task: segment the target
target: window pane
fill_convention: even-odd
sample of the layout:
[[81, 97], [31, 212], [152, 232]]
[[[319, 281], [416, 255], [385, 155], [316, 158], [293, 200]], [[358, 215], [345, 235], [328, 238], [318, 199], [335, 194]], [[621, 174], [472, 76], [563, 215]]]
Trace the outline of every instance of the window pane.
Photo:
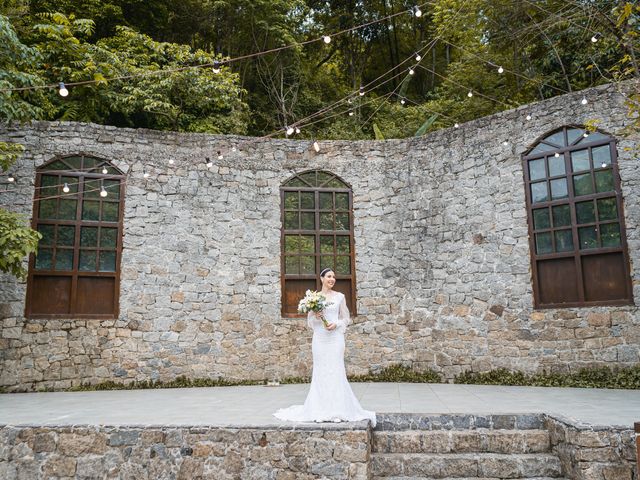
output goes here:
[[584, 142], [592, 142], [602, 140], [610, 140], [610, 136], [604, 135], [598, 132], [592, 132], [590, 133], [589, 133], [588, 137], [583, 139]]
[[69, 199], [61, 198], [59, 207], [58, 216], [59, 219], [70, 220], [76, 220], [77, 200], [73, 199]]
[[38, 232], [42, 234], [42, 238], [39, 242], [39, 245], [54, 245], [54, 226], [52, 225], [39, 224], [37, 227]]
[[53, 250], [48, 248], [39, 248], [36, 256], [35, 267], [38, 270], [48, 270], [52, 269], [52, 264]]
[[549, 170], [549, 174], [552, 178], [554, 176], [565, 175], [565, 166], [564, 155], [557, 157], [552, 156], [548, 158]]
[[588, 174], [578, 175], [573, 177], [575, 196], [587, 195], [593, 193], [593, 187], [592, 182], [591, 175], [589, 172]]
[[594, 168], [604, 168], [611, 164], [610, 148], [608, 144], [603, 146], [597, 147], [592, 148], [592, 156], [593, 160]]
[[568, 191], [566, 177], [561, 179], [551, 180], [550, 182], [552, 199], [560, 199], [568, 197]]
[[592, 226], [586, 227], [579, 228], [578, 233], [579, 233], [580, 249], [588, 249], [597, 247], [597, 235], [596, 228]]
[[333, 194], [329, 192], [320, 192], [320, 209], [325, 210], [329, 210], [333, 209]]
[[573, 144], [578, 138], [582, 137], [582, 136], [584, 132], [582, 129], [569, 129], [567, 132], [568, 141], [569, 145]]
[[[85, 157], [84, 159], [83, 168], [88, 170], [96, 168], [101, 162], [97, 159], [92, 157]], [[80, 165], [78, 164], [76, 168], [80, 169]], [[79, 157], [74, 157], [78, 158], [79, 161]]]
[[301, 258], [300, 256], [301, 262], [301, 273], [304, 274], [314, 274], [315, 272], [315, 257], [313, 256], [302, 256]]
[[571, 230], [560, 230], [554, 232], [555, 237], [556, 251], [561, 252], [571, 251], [574, 249], [573, 244], [572, 234]]
[[333, 178], [333, 176], [325, 172], [318, 172], [317, 176], [318, 180], [318, 186], [324, 186], [327, 182]]
[[99, 257], [100, 261], [99, 265], [100, 265], [99, 271], [115, 272], [116, 256], [116, 252], [108, 251], [100, 251]]
[[320, 265], [320, 270], [322, 270], [326, 268], [330, 268], [335, 271], [335, 267], [334, 262], [335, 257], [333, 256], [323, 255], [325, 256], [321, 256]]
[[337, 268], [336, 274], [348, 275], [351, 273], [350, 270], [350, 257], [348, 256], [338, 256], [336, 259], [336, 270]]
[[530, 155], [531, 155], [544, 152], [556, 150], [558, 148], [543, 143], [539, 143], [530, 153]]
[[97, 251], [91, 250], [80, 250], [79, 263], [79, 271], [97, 271], [97, 265], [96, 261]]
[[85, 179], [83, 187], [83, 194], [85, 198], [100, 198], [99, 194], [101, 189], [101, 181], [98, 179]]
[[565, 146], [564, 136], [564, 132], [565, 131], [561, 130], [545, 138], [544, 141], [546, 142], [555, 144], [559, 146]]
[[350, 229], [349, 220], [349, 214], [347, 213], [337, 213], [336, 216], [336, 230], [348, 230]]
[[552, 248], [551, 235], [548, 231], [544, 233], [539, 233], [535, 235], [536, 241], [536, 253], [541, 254], [552, 253]]
[[320, 252], [323, 253], [333, 254], [334, 253], [333, 236], [324, 236], [324, 235], [320, 237]]
[[323, 230], [332, 230], [334, 229], [333, 222], [333, 213], [320, 213], [320, 229]]
[[288, 274], [298, 274], [300, 273], [299, 262], [299, 257], [291, 256], [286, 256], [285, 259], [285, 273]]
[[529, 161], [529, 170], [530, 180], [538, 180], [546, 177], [546, 175], [544, 163], [544, 159], [533, 160]]
[[96, 201], [92, 201], [84, 200], [83, 203], [82, 219], [86, 220], [99, 221], [99, 212], [100, 202]]
[[73, 269], [73, 257], [74, 251], [70, 249], [56, 249], [56, 255], [55, 270], [62, 271], [68, 271]]
[[51, 219], [56, 218], [57, 203], [57, 199], [50, 199], [48, 200], [41, 200], [39, 203], [39, 218], [44, 219]]
[[[60, 185], [59, 190], [59, 194], [66, 195], [70, 195], [78, 192], [78, 187], [79, 177], [66, 177], [62, 176], [59, 182]], [[64, 193], [63, 189], [65, 182], [69, 188], [69, 192]]]
[[559, 227], [571, 225], [571, 220], [570, 205], [560, 205], [552, 208], [553, 222], [555, 228]]
[[100, 232], [100, 248], [116, 248], [117, 244], [117, 228], [102, 228]]
[[316, 178], [316, 173], [315, 171], [313, 172], [308, 172], [300, 175], [299, 177], [306, 182], [311, 186], [314, 187], [317, 185]]
[[118, 211], [119, 207], [119, 203], [107, 202], [102, 202], [102, 221], [114, 222], [118, 222], [119, 213]]
[[41, 187], [39, 197], [41, 198], [45, 198], [57, 195], [59, 187], [58, 188], [59, 181], [58, 176], [44, 175], [41, 178]]
[[297, 177], [293, 179], [286, 183], [286, 186], [293, 187], [305, 187], [308, 186]]
[[576, 218], [578, 224], [591, 223], [595, 223], [596, 220], [595, 215], [595, 209], [593, 201], [584, 202], [576, 203]]
[[285, 209], [294, 210], [299, 208], [298, 193], [299, 192], [285, 192], [284, 195], [284, 207]]
[[285, 252], [291, 253], [295, 253], [299, 252], [299, 242], [298, 238], [300, 238], [296, 235], [285, 235]]
[[311, 212], [301, 212], [302, 228], [302, 229], [307, 230], [315, 230], [315, 213]]
[[315, 236], [305, 235], [300, 237], [300, 253], [315, 253]]
[[301, 208], [304, 209], [314, 209], [315, 207], [315, 196], [314, 192], [301, 192]]
[[617, 247], [621, 245], [620, 229], [618, 223], [602, 224], [601, 227], [601, 239], [603, 247]]
[[299, 229], [299, 213], [297, 212], [285, 212], [285, 218], [284, 225], [285, 229]]
[[71, 168], [63, 162], [59, 160], [54, 162], [53, 162], [46, 166], [44, 170], [68, 170]]
[[537, 203], [549, 200], [548, 199], [547, 186], [546, 182], [540, 182], [538, 183], [531, 184], [531, 191], [532, 203]]
[[74, 246], [75, 240], [75, 226], [58, 226], [58, 230], [57, 245], [70, 246]]
[[350, 253], [350, 237], [346, 236], [338, 236], [336, 237], [337, 249], [337, 253]]
[[82, 227], [81, 232], [80, 245], [86, 247], [97, 247], [97, 243], [98, 227]]
[[603, 192], [614, 191], [614, 187], [613, 172], [610, 168], [606, 170], [600, 171], [595, 172], [596, 188], [597, 192]]
[[606, 198], [597, 200], [598, 216], [600, 221], [609, 220], [613, 220], [618, 218], [617, 206], [615, 198]]
[[590, 169], [590, 165], [588, 155], [588, 150], [580, 150], [571, 152], [571, 158], [572, 168], [574, 172], [582, 171]]
[[336, 188], [348, 188], [346, 184], [334, 177], [326, 184], [327, 187]]
[[349, 208], [349, 197], [348, 193], [336, 193], [335, 196], [336, 210], [348, 210]]

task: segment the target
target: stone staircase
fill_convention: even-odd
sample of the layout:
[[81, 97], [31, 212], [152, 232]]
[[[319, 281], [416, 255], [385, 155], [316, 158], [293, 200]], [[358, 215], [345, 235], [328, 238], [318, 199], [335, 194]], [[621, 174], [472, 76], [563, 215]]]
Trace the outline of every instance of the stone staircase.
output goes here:
[[374, 429], [371, 462], [372, 480], [418, 480], [437, 479], [456, 480], [475, 479], [480, 480], [513, 479], [548, 480], [562, 478], [561, 464], [558, 457], [550, 451], [550, 440], [542, 415], [437, 415], [387, 414], [378, 417], [378, 426]]

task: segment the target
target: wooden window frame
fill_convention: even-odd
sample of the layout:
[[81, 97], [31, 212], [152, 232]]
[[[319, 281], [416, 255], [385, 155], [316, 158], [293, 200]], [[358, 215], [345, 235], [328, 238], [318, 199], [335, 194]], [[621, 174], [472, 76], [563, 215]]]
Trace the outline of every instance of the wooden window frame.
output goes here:
[[[126, 176], [109, 161], [91, 154], [81, 153], [67, 155], [57, 156], [36, 169], [35, 189], [31, 227], [37, 231], [38, 224], [61, 225], [71, 225], [75, 227], [75, 233], [73, 249], [73, 268], [67, 271], [35, 269], [36, 258], [34, 254], [30, 255], [29, 260], [25, 309], [25, 317], [49, 319], [64, 318], [115, 319], [119, 318], [119, 296], [121, 273], [121, 264], [123, 240], [123, 221], [125, 206], [125, 196]], [[119, 180], [118, 222], [109, 222], [102, 220], [82, 220], [83, 201], [85, 192], [78, 189], [73, 198], [77, 199], [76, 214], [75, 220], [50, 219], [39, 218], [39, 203], [42, 198], [42, 175], [58, 175], [77, 179], [78, 185], [85, 185], [85, 179], [91, 181], [100, 180], [100, 186], [106, 180]], [[87, 271], [79, 270], [81, 228], [87, 226], [94, 227], [117, 228], [115, 254], [115, 272], [99, 271]], [[71, 287], [68, 313], [33, 313], [32, 308], [32, 303], [34, 292], [34, 280], [35, 276], [60, 277], [69, 277], [71, 281]], [[97, 278], [114, 278], [113, 305], [113, 313], [106, 314], [86, 313], [78, 313], [78, 279], [90, 277]], [[62, 170], [48, 169], [47, 167], [55, 162], [77, 157], [82, 157], [82, 163], [86, 157], [96, 160], [102, 170], [102, 164], [118, 172], [118, 174], [109, 173], [105, 174], [97, 171], [97, 167], [92, 171]], [[100, 200], [100, 212], [102, 215], [102, 207], [104, 200]], [[104, 251], [96, 246], [95, 251]], [[58, 247], [54, 242], [54, 247], [57, 251]]]
[[[318, 292], [322, 287], [321, 281], [319, 277], [321, 256], [320, 249], [320, 235], [338, 235], [349, 236], [350, 275], [336, 273], [336, 280], [350, 280], [351, 288], [351, 294], [348, 299], [351, 317], [357, 316], [356, 290], [355, 245], [354, 236], [353, 195], [351, 186], [337, 175], [327, 171], [314, 169], [301, 172], [293, 176], [283, 183], [280, 189], [281, 221], [281, 312], [282, 318], [301, 318], [307, 315], [285, 311], [286, 280], [314, 280]], [[315, 274], [287, 274], [285, 267], [285, 234], [315, 236], [315, 250], [313, 255], [315, 259]], [[291, 229], [285, 229], [285, 192], [313, 192], [315, 200], [314, 214], [316, 226], [315, 230]], [[342, 193], [348, 193], [348, 201], [349, 230], [320, 230], [320, 206], [319, 197], [321, 192]], [[303, 175], [314, 172], [327, 174], [343, 183], [345, 188], [330, 187], [294, 186], [288, 186], [289, 183]], [[334, 242], [334, 259], [336, 246]], [[333, 210], [335, 214], [336, 209], [334, 204]], [[300, 207], [298, 211], [304, 211]]]
[[[627, 241], [623, 201], [617, 159], [616, 138], [598, 131], [600, 137], [593, 141], [581, 140], [579, 136], [573, 143], [569, 144], [567, 132], [571, 129], [585, 129], [579, 126], [567, 126], [548, 132], [533, 145], [522, 157], [522, 162], [525, 190], [531, 265], [535, 309], [634, 305]], [[583, 202], [615, 197], [618, 214], [618, 221], [620, 228], [620, 247], [600, 247], [580, 250], [578, 228], [593, 225], [599, 226], [601, 222], [597, 217], [594, 223], [577, 224], [575, 204]], [[621, 253], [623, 257], [626, 298], [615, 300], [605, 300], [589, 301], [585, 300], [585, 282], [582, 269], [582, 258], [598, 254]], [[559, 303], [542, 303], [538, 271], [538, 260], [573, 258], [575, 263], [579, 301]], [[557, 228], [553, 226], [542, 230], [551, 232], [553, 253], [537, 254], [534, 227], [533, 210], [547, 207], [551, 216], [552, 208], [558, 205], [569, 205], [571, 218], [570, 226], [574, 247], [574, 251], [556, 252], [553, 231], [562, 230], [568, 227]], [[556, 152], [564, 159], [565, 173], [557, 178], [567, 177], [568, 198], [554, 200], [550, 196], [547, 201], [533, 204], [531, 196], [531, 184], [542, 181], [542, 179], [530, 180], [529, 161], [553, 156]], [[590, 152], [592, 148], [609, 145], [611, 157], [611, 167], [614, 183], [614, 192], [609, 191], [598, 193], [595, 187], [595, 172], [605, 169], [595, 168], [591, 154], [589, 153], [590, 169], [574, 173], [571, 164], [571, 152], [586, 149]], [[591, 173], [594, 193], [575, 196], [573, 176]], [[535, 153], [531, 153], [543, 140], [559, 132], [563, 132], [565, 147]], [[548, 167], [548, 163], [545, 159], [545, 181], [549, 182], [557, 177], [551, 176]], [[598, 240], [600, 238], [600, 229], [596, 228]], [[549, 184], [547, 192], [551, 192]], [[614, 221], [602, 223], [616, 223]]]

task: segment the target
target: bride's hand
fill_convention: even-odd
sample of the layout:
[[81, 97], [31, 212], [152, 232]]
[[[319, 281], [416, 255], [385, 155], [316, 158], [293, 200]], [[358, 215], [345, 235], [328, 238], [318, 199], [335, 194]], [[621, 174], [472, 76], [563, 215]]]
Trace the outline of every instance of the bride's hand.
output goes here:
[[327, 327], [326, 328], [326, 329], [331, 331], [336, 329], [337, 327], [338, 326], [334, 323], [329, 323]]

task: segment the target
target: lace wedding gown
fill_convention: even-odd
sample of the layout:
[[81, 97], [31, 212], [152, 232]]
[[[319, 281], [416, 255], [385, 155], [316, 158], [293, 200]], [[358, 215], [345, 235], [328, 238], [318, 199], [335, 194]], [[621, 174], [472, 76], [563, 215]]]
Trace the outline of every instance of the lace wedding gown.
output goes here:
[[313, 359], [312, 380], [304, 405], [296, 405], [278, 410], [274, 415], [281, 420], [300, 421], [304, 422], [315, 421], [319, 422], [328, 421], [353, 421], [369, 419], [375, 428], [376, 422], [375, 412], [362, 409], [347, 380], [344, 362], [345, 341], [344, 336], [347, 326], [350, 322], [350, 317], [344, 295], [339, 292], [334, 292], [326, 298], [331, 303], [324, 312], [325, 319], [330, 323], [336, 323], [337, 327], [333, 331], [325, 330], [321, 320], [317, 319], [313, 313], [309, 313], [307, 321], [309, 327], [313, 329], [312, 350]]

